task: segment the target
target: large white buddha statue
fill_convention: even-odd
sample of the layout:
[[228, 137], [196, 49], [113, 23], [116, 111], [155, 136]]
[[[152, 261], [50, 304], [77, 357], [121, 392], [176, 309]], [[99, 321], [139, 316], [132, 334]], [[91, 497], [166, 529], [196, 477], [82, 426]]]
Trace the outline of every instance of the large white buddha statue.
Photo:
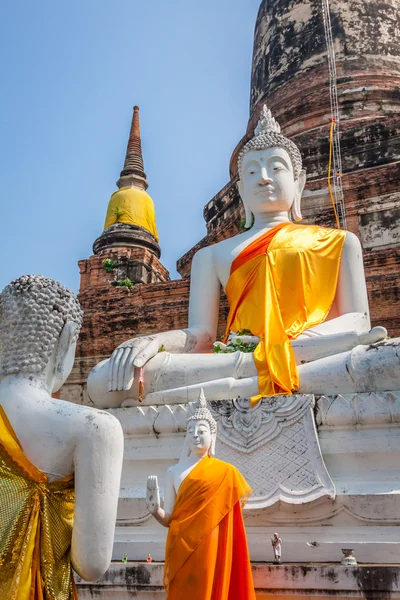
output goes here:
[[71, 371], [83, 313], [74, 294], [56, 281], [39, 276], [22, 276], [7, 286], [0, 295], [0, 598], [38, 598], [71, 600], [77, 598], [71, 567], [85, 580], [96, 580], [104, 574], [111, 560], [123, 453], [123, 431], [116, 418], [102, 411], [53, 398], [52, 394], [61, 388]]
[[[122, 343], [109, 359], [97, 365], [89, 376], [88, 389], [91, 399], [99, 408], [135, 404], [139, 397], [139, 388], [143, 386], [143, 400], [146, 404], [179, 403], [195, 400], [202, 386], [210, 399], [250, 398], [293, 393], [323, 393], [327, 394], [400, 389], [399, 340], [384, 341], [388, 332], [382, 327], [371, 328], [360, 241], [350, 232], [297, 223], [301, 218], [301, 197], [306, 179], [299, 150], [293, 142], [281, 134], [279, 125], [264, 106], [254, 137], [245, 145], [239, 158], [239, 190], [245, 209], [247, 229], [241, 234], [202, 249], [195, 256], [192, 263], [188, 329], [140, 336]], [[226, 336], [233, 345], [237, 339], [255, 344], [255, 352], [211, 353], [216, 335], [221, 284], [226, 292], [230, 308]]]

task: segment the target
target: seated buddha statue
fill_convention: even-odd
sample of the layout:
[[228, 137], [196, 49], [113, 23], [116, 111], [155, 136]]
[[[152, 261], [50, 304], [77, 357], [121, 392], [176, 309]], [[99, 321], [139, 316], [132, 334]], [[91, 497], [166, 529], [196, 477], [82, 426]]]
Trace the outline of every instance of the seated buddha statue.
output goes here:
[[[141, 335], [121, 344], [109, 359], [96, 366], [89, 376], [88, 392], [95, 405], [102, 407], [135, 405], [141, 393], [145, 404], [180, 403], [195, 400], [201, 386], [212, 400], [251, 398], [255, 401], [261, 397], [297, 393], [323, 393], [327, 394], [400, 389], [399, 340], [384, 341], [388, 332], [382, 327], [371, 327], [361, 245], [357, 237], [348, 231], [301, 224], [301, 198], [306, 179], [299, 150], [293, 142], [281, 134], [280, 127], [265, 105], [253, 137], [244, 147], [238, 159], [239, 180], [238, 187], [246, 214], [246, 228], [243, 233], [199, 250], [192, 260], [188, 328], [151, 335]], [[254, 344], [254, 352], [210, 353], [216, 338], [221, 285], [225, 289], [230, 309], [226, 331], [230, 349], [246, 329], [246, 340]]]
[[217, 424], [208, 408], [202, 389], [194, 411], [187, 421], [187, 432], [180, 462], [168, 469], [164, 487], [164, 508], [161, 507], [157, 476], [149, 476], [147, 487], [147, 505], [150, 512], [163, 526], [168, 527], [164, 575], [164, 585], [168, 594], [168, 600], [180, 600], [187, 598], [193, 600], [229, 600], [235, 598], [242, 600], [256, 600], [241, 507], [252, 491], [240, 473], [233, 465], [214, 458]]
[[98, 580], [108, 568], [112, 552], [123, 450], [123, 434], [118, 420], [103, 411], [74, 404], [52, 397], [68, 377], [73, 366], [76, 343], [81, 325], [82, 311], [74, 294], [56, 281], [34, 275], [20, 277], [5, 288], [0, 295], [0, 598], [24, 600], [71, 600], [77, 598], [71, 567], [85, 580]]

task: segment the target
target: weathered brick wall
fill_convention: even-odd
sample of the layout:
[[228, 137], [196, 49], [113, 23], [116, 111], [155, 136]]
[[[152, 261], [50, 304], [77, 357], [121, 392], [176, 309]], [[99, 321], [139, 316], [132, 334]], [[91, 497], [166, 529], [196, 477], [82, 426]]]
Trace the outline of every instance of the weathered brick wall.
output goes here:
[[117, 265], [112, 274], [108, 273], [106, 279], [110, 282], [114, 281], [116, 283], [128, 278], [135, 283], [150, 283], [161, 282], [170, 280], [169, 272], [162, 264], [157, 256], [150, 249], [140, 246], [127, 248], [109, 248], [103, 250], [95, 256], [97, 262], [86, 260], [79, 263], [80, 268], [81, 280], [80, 286], [81, 290], [93, 285], [97, 285], [96, 277], [102, 276], [97, 267], [101, 268], [101, 264], [104, 259], [110, 259], [116, 262]]
[[79, 297], [84, 313], [84, 320], [77, 351], [77, 357], [109, 355], [120, 343], [138, 334], [155, 332], [179, 328], [187, 326], [187, 312], [189, 288], [189, 280], [183, 280], [146, 284], [137, 284], [131, 291], [126, 287], [113, 286], [114, 278], [113, 273], [107, 273], [102, 266], [102, 257], [93, 256], [86, 260], [80, 261], [81, 283]]

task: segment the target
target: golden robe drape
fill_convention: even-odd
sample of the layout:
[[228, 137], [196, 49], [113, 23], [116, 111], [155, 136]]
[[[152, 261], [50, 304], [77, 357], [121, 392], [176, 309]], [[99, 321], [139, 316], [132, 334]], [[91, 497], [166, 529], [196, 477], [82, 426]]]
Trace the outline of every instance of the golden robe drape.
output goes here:
[[240, 473], [234, 466], [214, 458], [205, 457], [194, 468], [185, 479], [179, 489], [175, 503], [167, 540], [164, 579], [164, 584], [168, 593], [168, 600], [256, 600], [242, 514], [241, 504], [252, 491]]
[[258, 372], [259, 395], [251, 399], [256, 402], [260, 397], [293, 393], [299, 386], [296, 362], [290, 340], [296, 339], [304, 330], [322, 323], [326, 319], [335, 297], [342, 250], [346, 232], [338, 230], [309, 225], [305, 226], [287, 223], [276, 226], [246, 247], [232, 263], [230, 276], [226, 288], [230, 310], [227, 323], [226, 336], [232, 331], [249, 330], [261, 339], [254, 352], [254, 358]]
[[74, 600], [78, 598], [71, 571], [70, 554], [74, 507], [74, 485], [72, 476], [53, 482], [49, 482], [47, 476], [27, 459], [2, 407], [0, 407], [0, 600]]

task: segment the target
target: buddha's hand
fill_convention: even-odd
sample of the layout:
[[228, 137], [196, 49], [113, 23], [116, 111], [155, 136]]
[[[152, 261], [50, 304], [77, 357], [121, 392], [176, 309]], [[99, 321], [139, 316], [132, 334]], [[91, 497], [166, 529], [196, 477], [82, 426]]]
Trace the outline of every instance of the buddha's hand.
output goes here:
[[155, 335], [142, 336], [134, 338], [123, 343], [115, 349], [110, 358], [108, 372], [108, 391], [129, 390], [132, 386], [134, 379], [134, 367], [141, 368], [162, 349], [165, 341], [165, 336], [162, 334], [153, 334]]
[[160, 501], [160, 497], [158, 484], [158, 480], [157, 476], [149, 476], [147, 483], [147, 489], [146, 504], [148, 509], [151, 514], [157, 513], [161, 506]]
[[363, 345], [371, 345], [382, 341], [386, 339], [387, 335], [387, 331], [384, 327], [380, 326], [376, 326], [369, 331], [364, 333], [358, 334], [358, 338], [357, 340], [358, 344]]

